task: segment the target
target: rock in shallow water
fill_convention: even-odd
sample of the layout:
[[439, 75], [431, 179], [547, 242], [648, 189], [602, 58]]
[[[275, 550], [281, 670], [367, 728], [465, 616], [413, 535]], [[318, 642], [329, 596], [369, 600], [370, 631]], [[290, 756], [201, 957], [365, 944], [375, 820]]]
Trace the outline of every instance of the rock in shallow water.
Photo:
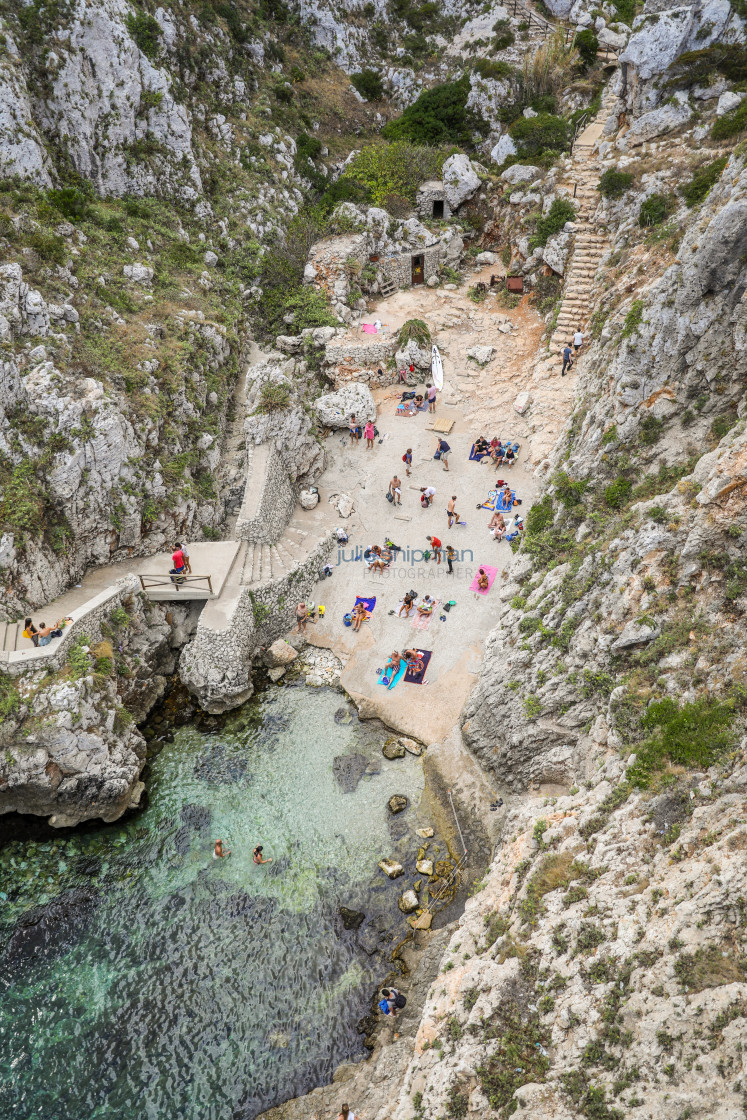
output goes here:
[[392, 760], [398, 759], [404, 757], [405, 753], [405, 747], [400, 742], [395, 739], [388, 739], [381, 750], [385, 758]]
[[333, 762], [333, 774], [344, 793], [354, 792], [361, 778], [368, 768], [368, 760], [365, 755], [357, 754], [336, 756]]
[[412, 888], [403, 893], [398, 902], [399, 909], [404, 913], [410, 913], [418, 908], [419, 904], [418, 896]]
[[68, 948], [73, 941], [85, 932], [93, 918], [99, 899], [98, 892], [90, 888], [80, 888], [63, 893], [45, 905], [31, 909], [20, 917], [7, 944], [1, 971], [14, 971], [21, 967], [29, 965], [40, 957], [47, 959]]
[[404, 873], [404, 869], [402, 865], [393, 859], [382, 859], [379, 863], [379, 867], [390, 879], [394, 879], [400, 876]]
[[426, 859], [416, 861], [416, 869], [418, 873], [429, 877], [433, 875], [434, 866], [432, 860]]
[[388, 802], [388, 809], [392, 814], [396, 814], [400, 813], [406, 809], [409, 803], [407, 798], [402, 795], [393, 795]]
[[361, 925], [365, 919], [365, 913], [353, 910], [341, 905], [339, 912], [342, 919], [345, 930], [357, 930]]

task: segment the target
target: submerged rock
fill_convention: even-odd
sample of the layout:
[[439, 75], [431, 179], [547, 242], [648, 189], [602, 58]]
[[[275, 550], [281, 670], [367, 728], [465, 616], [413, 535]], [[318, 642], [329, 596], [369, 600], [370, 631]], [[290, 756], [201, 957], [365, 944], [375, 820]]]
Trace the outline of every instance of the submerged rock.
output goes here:
[[404, 867], [394, 859], [385, 859], [380, 860], [378, 867], [391, 879], [394, 879], [400, 876], [404, 873]]
[[363, 754], [337, 755], [333, 761], [333, 773], [336, 780], [345, 793], [354, 792], [361, 778], [368, 768], [368, 759]]
[[343, 925], [346, 930], [357, 930], [362, 924], [365, 919], [365, 913], [353, 910], [341, 905], [339, 912], [343, 922]]
[[339, 725], [345, 725], [351, 723], [353, 719], [353, 713], [350, 708], [340, 707], [334, 714], [334, 722]]
[[196, 831], [205, 831], [209, 830], [212, 818], [212, 812], [210, 808], [206, 806], [190, 804], [185, 804], [180, 811], [180, 817], [184, 825]]
[[11, 972], [40, 958], [47, 959], [64, 951], [87, 930], [94, 916], [99, 900], [98, 892], [91, 888], [79, 888], [61, 894], [45, 905], [33, 908], [19, 918], [7, 944], [3, 960], [3, 970], [7, 969]]

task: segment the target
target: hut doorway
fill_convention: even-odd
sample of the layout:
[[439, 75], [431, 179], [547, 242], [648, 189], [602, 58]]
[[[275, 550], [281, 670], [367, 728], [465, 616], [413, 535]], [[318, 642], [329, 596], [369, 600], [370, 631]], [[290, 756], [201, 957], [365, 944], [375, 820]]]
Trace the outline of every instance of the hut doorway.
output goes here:
[[417, 254], [412, 256], [412, 268], [411, 277], [413, 286], [416, 286], [424, 284], [424, 254]]
[[444, 218], [444, 200], [433, 200], [433, 213], [432, 215], [434, 219], [441, 220]]

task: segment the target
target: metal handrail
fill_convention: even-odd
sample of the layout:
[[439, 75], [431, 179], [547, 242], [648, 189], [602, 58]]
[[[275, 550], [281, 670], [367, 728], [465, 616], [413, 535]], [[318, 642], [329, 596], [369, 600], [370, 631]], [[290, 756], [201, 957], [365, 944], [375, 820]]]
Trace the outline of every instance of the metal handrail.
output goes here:
[[[139, 574], [138, 577], [140, 581], [142, 591], [150, 587], [176, 585], [175, 580], [170, 574], [166, 577], [159, 574]], [[209, 592], [213, 594], [212, 582], [211, 575], [194, 575], [178, 576], [179, 586], [187, 583], [207, 580]]]

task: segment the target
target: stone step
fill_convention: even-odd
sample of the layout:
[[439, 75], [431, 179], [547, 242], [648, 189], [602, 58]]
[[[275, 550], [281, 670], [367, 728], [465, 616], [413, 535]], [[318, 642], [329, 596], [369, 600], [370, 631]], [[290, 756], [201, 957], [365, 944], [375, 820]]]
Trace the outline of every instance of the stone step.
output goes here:
[[18, 644], [22, 634], [23, 627], [21, 623], [8, 621], [9, 622], [0, 621], [0, 650], [9, 652], [13, 652], [18, 649]]

